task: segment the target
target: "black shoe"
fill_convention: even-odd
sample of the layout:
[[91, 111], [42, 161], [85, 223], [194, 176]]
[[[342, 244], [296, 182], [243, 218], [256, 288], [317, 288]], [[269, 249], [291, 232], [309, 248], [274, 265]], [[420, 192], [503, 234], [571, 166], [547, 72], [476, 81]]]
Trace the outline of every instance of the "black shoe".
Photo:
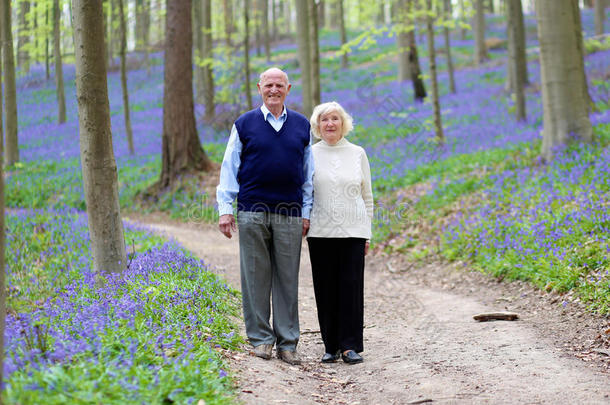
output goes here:
[[343, 353], [342, 354], [342, 358], [345, 363], [350, 364], [355, 364], [363, 362], [363, 358], [357, 353], [353, 350], [348, 350], [347, 352]]
[[338, 351], [334, 354], [329, 353], [325, 353], [321, 360], [321, 362], [326, 363], [333, 363], [337, 361], [339, 359], [340, 355], [340, 351]]

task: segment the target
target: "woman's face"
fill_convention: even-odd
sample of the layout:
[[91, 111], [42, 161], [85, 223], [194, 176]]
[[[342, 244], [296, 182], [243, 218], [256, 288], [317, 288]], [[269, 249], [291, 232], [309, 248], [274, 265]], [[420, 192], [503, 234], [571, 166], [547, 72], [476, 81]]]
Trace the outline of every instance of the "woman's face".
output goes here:
[[336, 111], [331, 111], [321, 115], [319, 119], [319, 123], [320, 135], [323, 140], [330, 145], [336, 144], [342, 137], [342, 127], [343, 123], [340, 114]]

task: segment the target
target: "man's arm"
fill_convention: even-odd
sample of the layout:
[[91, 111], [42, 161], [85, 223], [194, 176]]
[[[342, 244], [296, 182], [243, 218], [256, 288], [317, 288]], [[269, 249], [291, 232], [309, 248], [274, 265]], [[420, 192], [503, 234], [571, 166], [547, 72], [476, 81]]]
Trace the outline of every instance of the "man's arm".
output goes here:
[[306, 236], [310, 225], [310, 216], [313, 204], [313, 185], [314, 163], [313, 157], [311, 149], [311, 143], [305, 148], [304, 159], [304, 175], [305, 181], [302, 187], [303, 197], [303, 206], [302, 210], [303, 224], [303, 236]]
[[242, 145], [235, 125], [233, 125], [222, 162], [220, 174], [220, 181], [217, 190], [217, 199], [219, 215], [219, 229], [226, 237], [231, 238], [233, 232], [237, 231], [232, 205], [239, 191], [239, 184], [237, 180], [237, 176], [241, 162], [241, 157]]

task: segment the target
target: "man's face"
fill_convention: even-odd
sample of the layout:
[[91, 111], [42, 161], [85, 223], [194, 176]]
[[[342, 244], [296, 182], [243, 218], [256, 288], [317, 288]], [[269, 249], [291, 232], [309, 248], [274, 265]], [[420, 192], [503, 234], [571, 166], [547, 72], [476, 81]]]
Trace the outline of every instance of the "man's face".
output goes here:
[[262, 97], [264, 103], [269, 109], [283, 107], [286, 96], [289, 92], [291, 85], [287, 83], [286, 76], [280, 71], [275, 72], [270, 72], [266, 73], [257, 85], [259, 93]]

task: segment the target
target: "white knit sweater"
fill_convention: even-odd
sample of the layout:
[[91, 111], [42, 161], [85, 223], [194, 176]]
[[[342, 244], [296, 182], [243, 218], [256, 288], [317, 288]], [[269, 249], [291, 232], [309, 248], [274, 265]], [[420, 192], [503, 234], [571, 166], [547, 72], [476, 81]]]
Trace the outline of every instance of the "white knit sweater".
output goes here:
[[373, 214], [373, 200], [369, 162], [366, 153], [362, 147], [352, 144], [347, 139], [343, 138], [334, 145], [329, 145], [323, 140], [314, 145], [312, 149], [314, 160], [314, 200], [308, 237], [327, 237], [342, 238], [353, 237], [371, 239], [371, 221]]

